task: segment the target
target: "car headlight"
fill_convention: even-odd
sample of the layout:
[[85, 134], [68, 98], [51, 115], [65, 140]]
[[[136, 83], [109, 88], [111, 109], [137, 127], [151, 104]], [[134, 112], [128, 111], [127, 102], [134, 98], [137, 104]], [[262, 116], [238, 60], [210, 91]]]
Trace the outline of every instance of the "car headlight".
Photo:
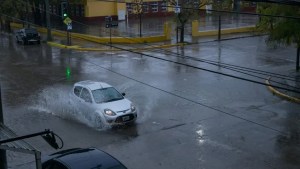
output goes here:
[[104, 112], [105, 114], [111, 116], [115, 116], [116, 114], [116, 113], [109, 109], [105, 109]]
[[131, 105], [131, 110], [133, 113], [136, 109], [136, 108], [132, 103]]

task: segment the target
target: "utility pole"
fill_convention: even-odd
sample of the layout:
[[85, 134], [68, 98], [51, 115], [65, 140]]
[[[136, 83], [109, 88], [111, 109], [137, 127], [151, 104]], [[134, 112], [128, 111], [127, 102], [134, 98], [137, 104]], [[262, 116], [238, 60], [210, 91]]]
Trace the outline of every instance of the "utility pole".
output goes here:
[[140, 32], [140, 37], [142, 37], [142, 21], [143, 7], [143, 0], [141, 0], [140, 3], [140, 7], [138, 8], [139, 12], [139, 23], [140, 31], [139, 34]]
[[221, 39], [221, 15], [219, 12], [218, 19], [218, 41], [222, 40]]
[[[7, 169], [7, 165], [6, 152], [5, 150], [0, 149], [0, 169]], [[4, 124], [3, 111], [2, 102], [1, 87], [1, 83], [0, 86], [0, 123]]]
[[30, 27], [29, 20], [29, 14], [28, 5], [29, 1], [27, 0], [26, 3], [26, 8], [25, 6], [26, 10], [26, 23], [28, 29]]
[[46, 18], [47, 32], [47, 41], [51, 41], [52, 40], [51, 29], [51, 23], [50, 16], [49, 11], [50, 13], [49, 6], [49, 0], [45, 0], [46, 12]]

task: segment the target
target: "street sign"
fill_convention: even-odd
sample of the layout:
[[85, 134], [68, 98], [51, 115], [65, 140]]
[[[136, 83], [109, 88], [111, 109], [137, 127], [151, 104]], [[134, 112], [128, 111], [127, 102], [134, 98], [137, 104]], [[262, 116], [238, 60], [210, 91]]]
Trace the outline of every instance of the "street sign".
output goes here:
[[66, 17], [63, 22], [67, 25], [72, 23], [72, 20], [68, 17]]
[[67, 25], [67, 30], [72, 30], [72, 23], [68, 24]]
[[105, 27], [108, 28], [114, 27], [118, 27], [118, 21], [112, 21], [110, 22], [106, 22], [106, 23]]
[[180, 6], [176, 5], [174, 8], [174, 12], [176, 13], [180, 13]]
[[117, 27], [118, 25], [118, 21], [112, 21], [111, 23], [111, 27]]
[[111, 22], [112, 21], [112, 17], [110, 16], [106, 16], [105, 19], [106, 22]]

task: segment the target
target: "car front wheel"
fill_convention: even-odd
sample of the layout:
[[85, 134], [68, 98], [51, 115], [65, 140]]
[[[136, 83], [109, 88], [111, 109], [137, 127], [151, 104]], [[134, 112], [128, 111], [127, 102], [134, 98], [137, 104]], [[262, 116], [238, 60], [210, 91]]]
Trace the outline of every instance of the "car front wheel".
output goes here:
[[22, 41], [22, 45], [26, 45], [27, 43], [27, 42], [24, 38]]
[[94, 124], [97, 129], [101, 129], [105, 127], [105, 125], [100, 116], [98, 115], [96, 115], [94, 122]]

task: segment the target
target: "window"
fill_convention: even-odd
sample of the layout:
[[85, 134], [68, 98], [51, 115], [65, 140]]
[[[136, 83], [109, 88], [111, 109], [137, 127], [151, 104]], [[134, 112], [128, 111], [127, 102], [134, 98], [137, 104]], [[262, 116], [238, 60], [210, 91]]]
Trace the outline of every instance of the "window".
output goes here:
[[151, 8], [151, 11], [154, 12], [158, 12], [158, 2], [151, 2], [150, 4]]
[[85, 88], [83, 88], [80, 96], [83, 100], [87, 102], [92, 103], [92, 101], [89, 91]]
[[126, 6], [128, 14], [132, 14], [132, 4], [131, 3], [127, 3]]
[[77, 5], [75, 7], [75, 14], [76, 16], [80, 16], [80, 7], [81, 6]]
[[62, 164], [56, 161], [52, 160], [50, 161], [49, 161], [43, 164], [42, 168], [47, 169], [67, 169], [66, 166], [65, 166]]
[[143, 5], [143, 11], [144, 13], [148, 13], [149, 7], [147, 2], [144, 2]]
[[85, 15], [85, 11], [83, 10], [85, 10], [83, 5], [80, 5], [80, 8], [81, 12], [80, 16], [84, 17]]
[[74, 89], [74, 94], [79, 97], [80, 95], [80, 94], [82, 87], [76, 86]]
[[105, 88], [94, 90], [92, 92], [95, 102], [98, 103], [109, 102], [123, 99], [124, 98], [116, 89], [112, 87], [107, 87], [109, 88]]
[[60, 163], [57, 162], [53, 163], [53, 164], [50, 169], [67, 169], [66, 166], [65, 166]]
[[162, 2], [161, 5], [161, 11], [163, 12], [167, 12], [167, 3], [166, 2]]

